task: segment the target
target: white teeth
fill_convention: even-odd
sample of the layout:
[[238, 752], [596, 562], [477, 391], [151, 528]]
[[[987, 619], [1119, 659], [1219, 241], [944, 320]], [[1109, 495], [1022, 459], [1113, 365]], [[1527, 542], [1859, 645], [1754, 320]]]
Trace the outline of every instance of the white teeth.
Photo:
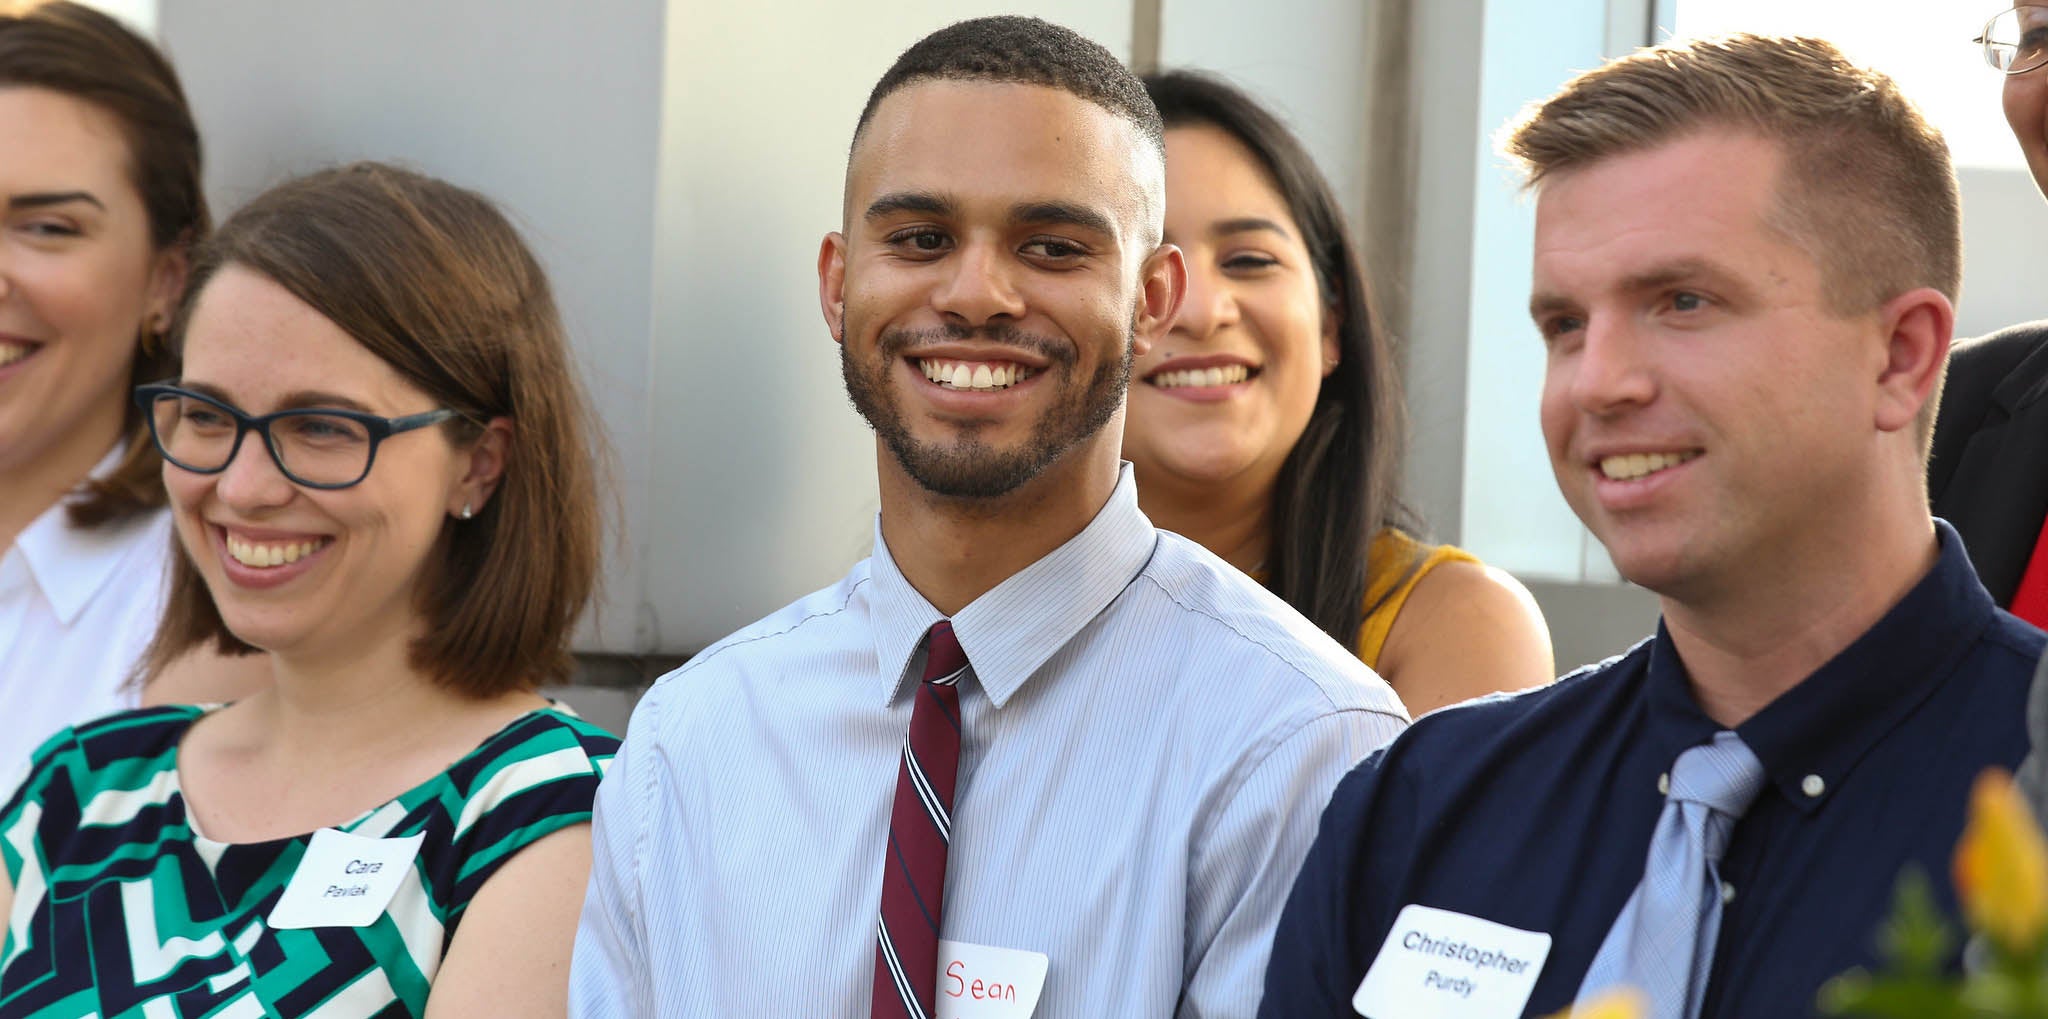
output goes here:
[[1188, 387], [1215, 387], [1243, 382], [1249, 377], [1250, 369], [1242, 363], [1202, 369], [1191, 369], [1158, 373], [1149, 377], [1148, 381], [1156, 387], [1165, 389]]
[[951, 362], [935, 360], [919, 360], [919, 368], [930, 381], [954, 389], [990, 390], [1003, 389], [1029, 376], [1029, 371], [1014, 364], [998, 364], [982, 362]]
[[1697, 451], [1622, 454], [1601, 458], [1599, 467], [1604, 476], [1611, 480], [1621, 481], [1634, 480], [1683, 463], [1697, 456]]
[[0, 345], [0, 367], [14, 363], [27, 357], [34, 348], [27, 345], [8, 343]]
[[324, 539], [276, 544], [262, 544], [246, 541], [230, 535], [226, 539], [227, 548], [231, 557], [243, 565], [261, 568], [269, 568], [295, 562], [324, 546]]

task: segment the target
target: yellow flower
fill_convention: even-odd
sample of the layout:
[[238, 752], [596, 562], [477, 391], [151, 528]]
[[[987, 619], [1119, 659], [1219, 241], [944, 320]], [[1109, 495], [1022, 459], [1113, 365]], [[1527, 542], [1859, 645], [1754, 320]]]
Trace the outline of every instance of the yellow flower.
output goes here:
[[1588, 1001], [1577, 1003], [1563, 1011], [1552, 1015], [1547, 1019], [1641, 1019], [1648, 1014], [1647, 1002], [1640, 993], [1630, 988], [1622, 988], [1605, 992]]
[[2044, 928], [2048, 928], [2048, 846], [2028, 804], [2008, 773], [1993, 767], [1980, 775], [1973, 786], [1968, 820], [1954, 859], [1954, 877], [1961, 905], [1970, 925], [2013, 954], [2030, 954], [2040, 946]]

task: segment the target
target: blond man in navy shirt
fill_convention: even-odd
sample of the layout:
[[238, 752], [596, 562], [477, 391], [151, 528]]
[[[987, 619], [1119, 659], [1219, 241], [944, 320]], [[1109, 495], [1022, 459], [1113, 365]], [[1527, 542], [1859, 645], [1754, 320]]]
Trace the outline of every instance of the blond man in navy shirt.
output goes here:
[[1539, 690], [1433, 713], [1340, 784], [1281, 921], [1260, 1014], [1271, 1018], [1543, 1015], [1625, 985], [1646, 993], [1656, 1019], [1806, 1015], [1826, 979], [1877, 959], [1876, 937], [1902, 867], [1919, 867], [1942, 889], [1971, 783], [1985, 766], [2014, 767], [2026, 750], [2020, 710], [2042, 634], [1995, 608], [1951, 529], [1928, 515], [1923, 477], [1928, 435], [1953, 327], [1960, 258], [1956, 185], [1945, 144], [1891, 82], [1818, 41], [1737, 36], [1650, 48], [1579, 76], [1513, 126], [1506, 144], [1537, 198], [1531, 315], [1547, 351], [1541, 423], [1559, 488], [1626, 578], [1658, 594], [1663, 617], [1655, 635], [1624, 654]]

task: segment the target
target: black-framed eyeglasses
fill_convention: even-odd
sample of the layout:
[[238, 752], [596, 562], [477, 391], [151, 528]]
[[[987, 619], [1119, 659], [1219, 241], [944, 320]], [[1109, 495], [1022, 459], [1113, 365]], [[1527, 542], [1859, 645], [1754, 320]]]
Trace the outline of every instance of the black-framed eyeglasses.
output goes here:
[[367, 477], [381, 442], [397, 434], [423, 428], [460, 416], [455, 410], [441, 409], [392, 419], [345, 409], [292, 409], [255, 417], [215, 398], [168, 383], [137, 386], [133, 398], [146, 415], [154, 441], [165, 460], [182, 469], [203, 475], [223, 472], [232, 461], [244, 436], [253, 431], [260, 435], [275, 464], [289, 480], [310, 488], [330, 490], [351, 487]]
[[1983, 46], [1984, 59], [1992, 67], [2009, 75], [2022, 74], [2048, 64], [2048, 4], [2024, 3], [2000, 12], [1988, 21], [1982, 34], [1974, 40]]

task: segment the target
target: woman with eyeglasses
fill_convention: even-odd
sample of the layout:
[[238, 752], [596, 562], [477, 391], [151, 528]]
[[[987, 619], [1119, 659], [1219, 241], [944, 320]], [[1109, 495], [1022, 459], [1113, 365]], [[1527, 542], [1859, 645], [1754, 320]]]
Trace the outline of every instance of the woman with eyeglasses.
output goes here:
[[27, 780], [0, 811], [0, 913], [9, 921], [0, 963], [0, 1016], [307, 1015], [561, 1016], [566, 1007], [567, 966], [588, 867], [592, 796], [618, 741], [537, 695], [536, 687], [567, 677], [569, 634], [594, 585], [600, 531], [587, 414], [545, 275], [514, 230], [485, 197], [429, 178], [377, 164], [360, 164], [291, 181], [255, 199], [201, 248], [169, 336], [182, 374], [135, 391], [160, 453], [178, 542], [170, 607], [148, 653], [153, 668], [203, 645], [268, 659], [275, 683], [230, 705], [142, 709], [68, 729], [42, 747]]
[[1403, 527], [1396, 497], [1401, 418], [1396, 369], [1330, 189], [1301, 144], [1276, 118], [1244, 93], [1212, 76], [1181, 71], [1148, 76], [1145, 82], [1167, 125], [1166, 240], [1182, 248], [1189, 271], [1188, 295], [1171, 334], [1134, 365], [1123, 449], [1136, 472], [1142, 508], [1158, 526], [1184, 534], [1256, 578], [1383, 675], [1413, 715], [1492, 691], [1542, 685], [1554, 677], [1548, 632], [1532, 599], [1513, 579], [1455, 548], [1424, 543]]
[[[160, 612], [171, 542], [158, 457], [128, 390], [175, 370], [161, 336], [184, 286], [189, 248], [210, 226], [200, 182], [200, 140], [173, 69], [151, 45], [100, 12], [61, 1], [0, 18], [0, 720], [0, 775], [15, 776], [39, 742], [61, 726], [137, 704], [139, 690], [129, 679]], [[260, 670], [194, 659], [206, 678], [173, 668], [150, 693], [165, 696], [228, 696], [260, 679]]]

